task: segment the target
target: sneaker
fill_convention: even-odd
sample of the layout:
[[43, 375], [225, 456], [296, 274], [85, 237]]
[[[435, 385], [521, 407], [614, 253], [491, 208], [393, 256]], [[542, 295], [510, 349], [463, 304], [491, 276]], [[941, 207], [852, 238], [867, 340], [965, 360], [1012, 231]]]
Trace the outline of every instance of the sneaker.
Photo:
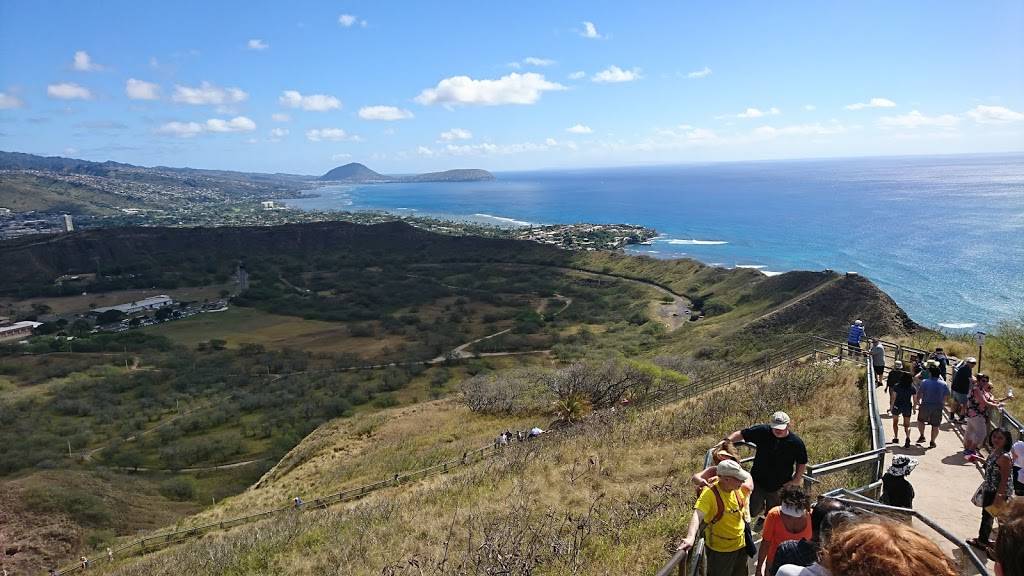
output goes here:
[[932, 440], [929, 444], [929, 447], [932, 448], [936, 448], [937, 446], [937, 444], [933, 441]]
[[917, 439], [915, 443], [917, 444], [921, 444], [925, 441], [925, 437], [922, 435]]
[[904, 445], [905, 448], [909, 448], [911, 446], [911, 442], [909, 437], [907, 438], [906, 439]]
[[898, 437], [894, 437], [891, 442], [892, 444], [897, 445], [900, 443]]

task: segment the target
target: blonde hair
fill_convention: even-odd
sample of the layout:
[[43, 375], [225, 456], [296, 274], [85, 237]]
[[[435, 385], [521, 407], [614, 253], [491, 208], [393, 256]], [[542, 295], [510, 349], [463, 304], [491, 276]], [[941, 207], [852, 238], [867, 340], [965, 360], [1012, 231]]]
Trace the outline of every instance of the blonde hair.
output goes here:
[[937, 545], [918, 531], [906, 525], [886, 520], [872, 519], [845, 525], [833, 535], [821, 553], [821, 563], [835, 576], [920, 576], [926, 574], [930, 576], [955, 576], [959, 574], [953, 561], [945, 555]]
[[721, 441], [713, 447], [712, 452], [714, 456], [714, 461], [718, 463], [728, 459], [738, 462], [740, 461], [739, 454], [732, 441], [726, 439]]

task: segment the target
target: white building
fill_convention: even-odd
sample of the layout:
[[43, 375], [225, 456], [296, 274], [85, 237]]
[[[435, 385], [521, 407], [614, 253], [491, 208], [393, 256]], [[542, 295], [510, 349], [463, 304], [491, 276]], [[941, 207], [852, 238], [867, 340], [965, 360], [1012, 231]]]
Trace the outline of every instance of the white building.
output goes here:
[[63, 226], [64, 232], [70, 233], [74, 231], [74, 225], [72, 216], [69, 214], [63, 214]]
[[276, 205], [275, 205], [274, 201], [262, 201], [261, 204], [263, 210], [272, 210], [276, 209]]
[[113, 306], [96, 308], [91, 311], [97, 314], [112, 310], [117, 310], [127, 315], [130, 315], [162, 308], [173, 305], [175, 301], [166, 295], [161, 295], [146, 298], [138, 301]]
[[32, 335], [33, 330], [41, 324], [40, 322], [28, 321], [22, 321], [0, 326], [0, 341], [4, 341], [21, 339]]

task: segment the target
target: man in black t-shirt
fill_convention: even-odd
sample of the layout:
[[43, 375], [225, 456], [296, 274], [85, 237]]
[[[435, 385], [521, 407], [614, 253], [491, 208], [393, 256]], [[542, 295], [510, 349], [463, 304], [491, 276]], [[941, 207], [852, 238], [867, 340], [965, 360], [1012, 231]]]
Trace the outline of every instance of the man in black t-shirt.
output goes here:
[[790, 430], [790, 418], [784, 411], [774, 413], [769, 424], [758, 425], [732, 433], [728, 439], [734, 442], [745, 441], [755, 444], [757, 448], [751, 473], [754, 481], [754, 490], [749, 499], [750, 515], [754, 517], [780, 504], [779, 491], [785, 484], [791, 483], [801, 487], [808, 460], [806, 448], [802, 440]]
[[956, 368], [951, 385], [951, 396], [954, 404], [951, 413], [951, 417], [954, 421], [958, 416], [963, 420], [966, 420], [965, 412], [969, 394], [974, 383], [973, 370], [977, 362], [976, 358], [972, 357], [968, 357]]

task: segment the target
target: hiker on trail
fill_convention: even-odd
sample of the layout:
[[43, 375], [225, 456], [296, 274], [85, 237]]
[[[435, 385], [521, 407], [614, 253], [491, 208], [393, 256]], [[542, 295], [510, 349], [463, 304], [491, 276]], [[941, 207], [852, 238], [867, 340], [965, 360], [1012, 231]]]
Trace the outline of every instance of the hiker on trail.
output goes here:
[[1010, 398], [996, 399], [993, 393], [993, 387], [987, 374], [979, 373], [976, 378], [976, 382], [968, 397], [966, 407], [967, 422], [964, 433], [964, 455], [968, 460], [978, 455], [978, 450], [985, 439], [988, 429], [988, 419], [991, 411], [1002, 407], [1005, 400]]
[[747, 548], [745, 530], [749, 515], [747, 508], [749, 493], [743, 486], [751, 477], [738, 463], [731, 460], [725, 460], [717, 466], [718, 481], [710, 487], [703, 489], [696, 503], [686, 536], [678, 546], [678, 550], [689, 550], [694, 544], [700, 524], [705, 523], [704, 535], [707, 559], [707, 576], [747, 576]]
[[879, 501], [887, 505], [910, 509], [915, 495], [914, 489], [907, 477], [919, 463], [916, 459], [903, 455], [895, 455], [890, 466], [882, 478], [882, 494]]
[[979, 488], [982, 492], [982, 518], [978, 537], [966, 541], [971, 545], [990, 553], [992, 544], [990, 540], [994, 519], [1001, 514], [1011, 498], [1010, 485], [1009, 481], [1012, 470], [1012, 463], [1009, 453], [1012, 441], [1010, 433], [1004, 429], [996, 428], [989, 433], [986, 443], [990, 450], [990, 456], [985, 460], [983, 482]]
[[84, 570], [89, 568], [89, 561], [87, 557], [83, 555], [83, 556], [80, 557], [81, 568]]
[[496, 437], [494, 441], [494, 447], [499, 448], [508, 445], [508, 438], [504, 432]]
[[926, 425], [931, 425], [931, 439], [928, 447], [935, 448], [943, 411], [945, 400], [949, 393], [949, 389], [945, 382], [940, 378], [941, 370], [938, 362], [934, 360], [928, 360], [926, 372], [931, 376], [920, 382], [917, 399], [919, 439], [915, 442], [920, 445], [925, 441], [924, 433]]
[[924, 362], [925, 362], [924, 358], [922, 354], [914, 353], [911, 359], [911, 373], [917, 382], [918, 376], [924, 371], [925, 367]]
[[298, 509], [302, 507], [304, 503], [304, 502], [301, 497], [297, 496], [293, 498], [293, 504], [296, 509]]
[[861, 354], [861, 341], [865, 336], [865, 332], [862, 320], [858, 319], [850, 326], [847, 339], [847, 343], [849, 351], [851, 357]]
[[876, 387], [882, 387], [882, 379], [886, 367], [885, 350], [879, 339], [875, 338], [871, 340], [870, 356], [872, 360], [872, 364], [876, 380]]
[[106, 550], [108, 561], [112, 562], [114, 558], [113, 557], [113, 552], [111, 548], [107, 546]]
[[899, 445], [899, 420], [902, 415], [905, 438], [905, 447], [909, 447], [911, 442], [911, 417], [917, 401], [918, 392], [909, 373], [902, 369], [902, 362], [896, 361], [894, 368], [890, 373], [887, 382], [887, 389], [890, 395], [890, 412], [892, 416], [893, 435], [892, 444]]
[[929, 538], [908, 525], [881, 519], [865, 519], [845, 526], [835, 532], [822, 552], [821, 564], [834, 576], [956, 576], [960, 573], [955, 562], [950, 558]]
[[[710, 486], [717, 480], [717, 464], [728, 459], [739, 463], [739, 455], [735, 447], [731, 441], [727, 440], [723, 440], [712, 448], [713, 454], [714, 464], [701, 472], [695, 474], [691, 477], [691, 481], [698, 489]], [[751, 479], [746, 485], [748, 492], [752, 491], [754, 487]]]
[[518, 442], [520, 442], [524, 441], [525, 437], [524, 433], [521, 431], [517, 430], [516, 433], [516, 438]]
[[779, 491], [785, 484], [801, 485], [808, 461], [806, 448], [801, 438], [790, 430], [790, 417], [784, 412], [778, 411], [773, 414], [769, 424], [758, 425], [734, 432], [726, 438], [732, 442], [745, 441], [754, 443], [757, 447], [751, 473], [754, 481], [754, 488], [750, 501], [750, 512], [754, 517], [780, 504]]
[[777, 576], [820, 576], [828, 574], [818, 563], [819, 551], [828, 541], [833, 531], [848, 522], [857, 521], [857, 516], [851, 512], [843, 502], [828, 498], [822, 498], [814, 505], [811, 515], [812, 535], [811, 539], [791, 540], [782, 543], [778, 546], [772, 568]]
[[791, 540], [810, 539], [812, 535], [812, 526], [808, 512], [810, 508], [810, 499], [803, 489], [792, 485], [786, 485], [780, 491], [781, 504], [768, 511], [763, 527], [761, 544], [758, 548], [758, 555], [755, 576], [773, 576], [774, 572], [767, 569], [773, 566], [778, 546], [785, 541]]
[[931, 354], [930, 359], [939, 363], [941, 369], [940, 374], [943, 380], [947, 379], [949, 359], [945, 354], [942, 347], [936, 347], [934, 352]]
[[1013, 467], [1012, 467], [1014, 490], [1015, 496], [1024, 496], [1024, 437], [1014, 443], [1011, 449], [1012, 461]]
[[533, 427], [529, 432], [528, 438], [535, 438], [540, 436], [540, 435], [544, 433], [544, 430], [538, 427]]
[[1024, 500], [1016, 499], [1006, 509], [1003, 516], [1000, 520], [1000, 528], [997, 534], [994, 550], [995, 554], [991, 559], [995, 561], [995, 572], [997, 576], [1024, 576]]
[[975, 378], [972, 373], [977, 361], [975, 357], [968, 357], [956, 368], [951, 385], [951, 396], [953, 403], [950, 413], [950, 418], [954, 423], [958, 417], [962, 420], [966, 418], [965, 413], [968, 397], [975, 382]]

